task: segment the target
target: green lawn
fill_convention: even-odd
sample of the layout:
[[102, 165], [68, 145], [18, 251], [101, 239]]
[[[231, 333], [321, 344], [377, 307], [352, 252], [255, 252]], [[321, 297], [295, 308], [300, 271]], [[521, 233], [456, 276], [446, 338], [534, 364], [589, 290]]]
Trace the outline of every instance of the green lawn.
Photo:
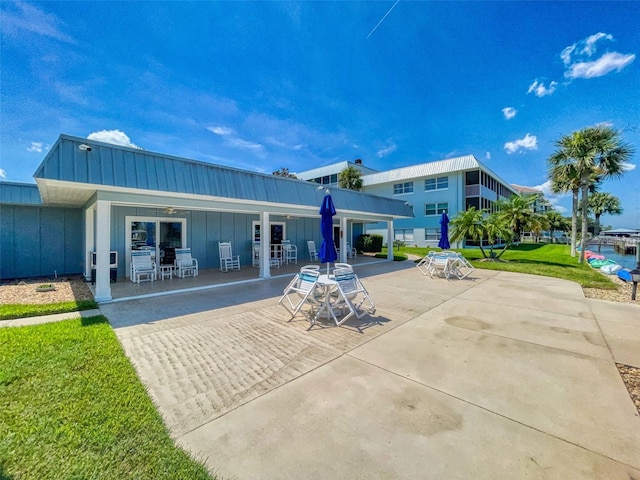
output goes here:
[[34, 304], [30, 305], [20, 304], [14, 304], [0, 305], [0, 320], [23, 318], [35, 316], [63, 313], [94, 309], [99, 307], [94, 300], [81, 300], [79, 301], [74, 301], [46, 304]]
[[106, 319], [99, 316], [25, 327], [0, 328], [0, 455], [0, 479], [42, 480], [57, 479], [212, 479], [205, 467], [175, 446], [161, 419]]
[[[578, 264], [578, 258], [570, 257], [570, 247], [566, 245], [544, 244], [524, 244], [510, 247], [500, 258], [505, 262], [482, 262], [482, 252], [478, 248], [456, 250], [464, 255], [476, 268], [525, 273], [560, 278], [575, 281], [584, 287], [593, 288], [613, 289], [617, 286], [608, 278], [597, 270], [590, 267], [588, 263]], [[434, 248], [401, 247], [400, 252], [416, 255], [422, 257]]]

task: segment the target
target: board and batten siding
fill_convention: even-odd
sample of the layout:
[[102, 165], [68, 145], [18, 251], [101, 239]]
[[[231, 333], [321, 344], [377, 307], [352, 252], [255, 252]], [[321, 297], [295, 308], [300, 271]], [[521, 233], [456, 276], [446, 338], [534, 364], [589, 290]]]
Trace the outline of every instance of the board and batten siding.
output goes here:
[[83, 244], [83, 214], [81, 209], [48, 207], [27, 205], [5, 205], [0, 205], [0, 278], [4, 280], [33, 277], [50, 277], [82, 273], [84, 261]]

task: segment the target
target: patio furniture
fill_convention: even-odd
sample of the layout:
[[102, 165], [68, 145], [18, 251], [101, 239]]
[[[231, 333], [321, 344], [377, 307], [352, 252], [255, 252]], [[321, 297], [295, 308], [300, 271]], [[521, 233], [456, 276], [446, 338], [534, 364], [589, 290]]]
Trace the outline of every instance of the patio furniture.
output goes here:
[[191, 256], [191, 248], [175, 248], [175, 271], [177, 276], [181, 278], [185, 278], [187, 276], [198, 276], [198, 261]]
[[296, 245], [292, 245], [289, 240], [283, 240], [282, 244], [283, 252], [283, 261], [288, 264], [293, 262], [297, 264], [297, 249]]
[[351, 247], [350, 243], [348, 242], [347, 241], [346, 247], [347, 257], [350, 258], [356, 258], [357, 256], [357, 252], [356, 248]]
[[156, 277], [156, 264], [152, 261], [151, 251], [147, 250], [140, 250], [136, 251], [132, 251], [131, 255], [130, 278], [132, 282], [139, 283], [143, 280], [150, 281], [154, 281]]
[[252, 266], [257, 267], [261, 266], [260, 265], [260, 243], [255, 242], [252, 246]]
[[425, 275], [429, 274], [429, 264], [431, 263], [433, 256], [437, 253], [434, 251], [430, 251], [417, 263], [416, 267]]
[[303, 267], [293, 278], [283, 291], [283, 295], [278, 301], [291, 315], [290, 322], [299, 312], [313, 325], [315, 321], [317, 309], [320, 307], [323, 297], [322, 291], [318, 287], [319, 269]]
[[[338, 288], [331, 295], [336, 297], [331, 306], [330, 310], [337, 326], [341, 325], [354, 315], [358, 320], [367, 314], [374, 314], [376, 309], [366, 289], [352, 269], [340, 268], [334, 271], [334, 278]], [[343, 312], [342, 316], [339, 320], [332, 311], [335, 309], [339, 309]]]
[[313, 261], [318, 261], [318, 257], [316, 248], [315, 243], [315, 241], [311, 240], [312, 241], [307, 241], [307, 244], [309, 252], [310, 260]]
[[475, 267], [460, 253], [451, 251], [441, 252], [449, 257], [449, 263], [448, 267], [450, 275], [454, 275], [459, 279], [463, 279], [475, 270]]
[[161, 280], [164, 280], [165, 278], [170, 279], [173, 277], [174, 265], [167, 265], [161, 264], [159, 267], [159, 276]]
[[226, 272], [230, 270], [240, 270], [240, 255], [233, 255], [231, 242], [219, 242], [220, 268], [221, 271]]
[[280, 244], [270, 244], [270, 266], [275, 266], [279, 268], [283, 262], [283, 246]]

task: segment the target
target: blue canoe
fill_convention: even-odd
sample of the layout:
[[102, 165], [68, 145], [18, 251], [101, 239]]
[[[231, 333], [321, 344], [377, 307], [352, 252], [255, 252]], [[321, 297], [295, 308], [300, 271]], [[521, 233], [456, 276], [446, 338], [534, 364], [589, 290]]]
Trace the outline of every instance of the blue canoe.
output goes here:
[[623, 269], [617, 272], [617, 276], [622, 280], [626, 282], [631, 282], [632, 280], [630, 270], [626, 269]]

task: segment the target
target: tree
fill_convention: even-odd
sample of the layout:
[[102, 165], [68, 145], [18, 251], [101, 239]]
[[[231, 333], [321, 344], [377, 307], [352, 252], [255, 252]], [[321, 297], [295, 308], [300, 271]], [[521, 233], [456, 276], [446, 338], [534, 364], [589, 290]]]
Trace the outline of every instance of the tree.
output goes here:
[[536, 195], [529, 194], [523, 195], [513, 195], [507, 199], [502, 199], [495, 203], [498, 210], [498, 214], [511, 228], [513, 232], [513, 237], [519, 238], [523, 231], [537, 230], [537, 228], [542, 222], [541, 215], [534, 212], [533, 205], [537, 199]]
[[480, 248], [483, 258], [488, 258], [482, 246], [482, 241], [485, 235], [484, 218], [485, 215], [483, 210], [478, 210], [474, 207], [472, 207], [463, 212], [459, 212], [455, 217], [450, 220], [450, 239], [453, 241], [462, 241], [466, 239], [470, 239], [479, 243]]
[[[588, 232], [588, 206], [589, 190], [593, 185], [595, 177], [599, 178], [620, 177], [624, 172], [624, 164], [630, 160], [633, 153], [632, 147], [622, 142], [619, 134], [614, 128], [600, 125], [593, 127], [588, 127], [561, 138], [555, 143], [558, 149], [548, 160], [552, 182], [557, 181], [557, 185], [565, 191], [579, 189], [581, 196], [582, 219], [581, 238], [581, 253], [578, 261], [583, 264]], [[575, 244], [575, 238], [572, 230], [572, 243]]]
[[561, 214], [554, 210], [549, 211], [545, 212], [546, 221], [551, 231], [551, 237], [553, 242], [556, 237], [555, 233], [559, 231], [564, 232], [570, 231], [571, 226], [571, 219], [564, 218]]
[[357, 191], [361, 190], [363, 185], [362, 174], [360, 170], [353, 165], [349, 165], [338, 174], [339, 187], [353, 190]]
[[282, 167], [278, 170], [276, 170], [272, 172], [273, 175], [278, 176], [284, 177], [297, 179], [297, 176], [289, 171], [289, 169], [284, 167]]
[[[483, 222], [484, 234], [490, 247], [489, 259], [498, 258], [498, 260], [511, 244], [513, 240], [513, 231], [506, 218], [500, 212], [496, 212], [485, 217]], [[503, 248], [496, 258], [493, 251], [494, 247], [500, 239], [503, 243]]]
[[597, 192], [589, 197], [589, 211], [593, 213], [595, 217], [594, 236], [598, 236], [600, 229], [600, 215], [605, 214], [620, 215], [623, 211], [621, 207], [620, 200], [612, 194], [604, 192]]

